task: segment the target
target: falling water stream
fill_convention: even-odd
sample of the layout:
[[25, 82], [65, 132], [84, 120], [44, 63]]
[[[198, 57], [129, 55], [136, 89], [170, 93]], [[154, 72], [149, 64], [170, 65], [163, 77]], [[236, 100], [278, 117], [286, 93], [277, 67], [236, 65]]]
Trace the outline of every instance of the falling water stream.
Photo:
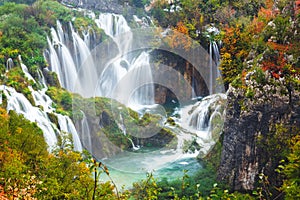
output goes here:
[[[72, 92], [78, 93], [85, 97], [92, 97], [96, 96], [112, 98], [137, 111], [143, 110], [145, 107], [154, 105], [154, 84], [149, 84], [141, 87], [141, 80], [147, 83], [153, 83], [150, 62], [150, 56], [148, 51], [141, 50], [137, 53], [128, 52], [133, 40], [131, 29], [123, 16], [110, 13], [102, 13], [97, 17], [93, 17], [96, 23], [113, 41], [117, 45], [118, 53], [102, 66], [98, 66], [93, 56], [90, 48], [91, 38], [87, 29], [83, 34], [85, 38], [81, 38], [79, 33], [73, 28], [71, 22], [68, 26], [70, 35], [65, 31], [58, 20], [57, 27], [51, 29], [51, 39], [48, 38], [50, 70], [57, 73], [59, 81], [63, 87]], [[172, 117], [178, 126], [173, 126], [167, 123], [165, 127], [177, 135], [178, 144], [176, 149], [165, 148], [157, 149], [143, 147], [139, 148], [128, 136], [128, 138], [132, 144], [132, 151], [124, 151], [111, 157], [100, 159], [109, 167], [111, 175], [119, 187], [123, 185], [129, 187], [135, 181], [145, 178], [146, 172], [152, 172], [159, 177], [175, 177], [182, 176], [182, 170], [187, 169], [191, 173], [196, 172], [201, 167], [195, 158], [198, 154], [204, 155], [208, 152], [217, 139], [220, 131], [216, 133], [217, 127], [214, 122], [220, 119], [219, 124], [222, 123], [224, 111], [223, 105], [226, 95], [213, 95], [199, 101], [193, 102], [188, 105], [179, 105], [177, 114]], [[213, 62], [219, 62], [219, 55], [217, 43], [212, 40], [209, 47], [210, 59], [210, 69], [209, 88], [210, 94], [218, 92], [218, 88], [213, 88], [214, 83], [220, 74], [217, 68], [213, 68]], [[83, 145], [92, 153], [92, 141], [88, 122], [84, 111], [81, 123], [82, 134], [86, 137], [81, 137]], [[58, 116], [62, 131], [67, 131], [72, 133], [75, 146], [80, 150], [79, 143], [80, 145], [79, 137], [73, 134], [76, 131], [69, 119], [64, 116]], [[183, 153], [182, 150], [188, 141], [196, 140], [202, 148], [192, 153]], [[48, 141], [56, 140], [54, 130], [52, 131], [46, 131]], [[118, 125], [126, 137], [126, 127], [120, 122]], [[127, 36], [125, 41], [123, 37], [117, 37], [123, 34]], [[138, 18], [134, 17], [135, 21], [142, 24]], [[103, 68], [99, 74], [99, 68]], [[7, 63], [8, 67], [12, 64]]]

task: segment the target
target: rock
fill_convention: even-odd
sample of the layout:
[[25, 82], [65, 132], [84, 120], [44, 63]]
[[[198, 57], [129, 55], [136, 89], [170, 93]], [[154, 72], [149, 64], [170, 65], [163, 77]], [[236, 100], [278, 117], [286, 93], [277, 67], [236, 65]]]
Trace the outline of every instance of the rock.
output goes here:
[[118, 0], [100, 0], [102, 1], [96, 0], [82, 0], [81, 3], [82, 1], [81, 5], [79, 2], [78, 6], [83, 8], [93, 10], [97, 10], [101, 12], [106, 12], [118, 14], [128, 14], [131, 16], [135, 13], [134, 10], [134, 8], [125, 3], [126, 4], [120, 4]]
[[[153, 80], [157, 80], [158, 83], [163, 83], [163, 85], [155, 84], [155, 102], [161, 104], [170, 103], [171, 100], [177, 99], [181, 101], [189, 100], [193, 97], [191, 88], [193, 87], [196, 96], [205, 96], [209, 94], [207, 86], [202, 76], [192, 64], [187, 61], [179, 56], [174, 55], [170, 52], [159, 50], [155, 50], [151, 52], [151, 56], [159, 60], [153, 61], [161, 64], [156, 67], [154, 75]], [[164, 67], [168, 65], [168, 68]]]
[[[278, 158], [274, 158], [275, 154], [265, 149], [260, 144], [261, 138], [273, 137], [271, 129], [273, 125], [281, 123], [293, 126], [300, 127], [300, 92], [292, 93], [292, 103], [289, 103], [289, 95], [279, 95], [276, 91], [275, 93], [269, 92], [273, 89], [272, 85], [265, 85], [263, 88], [264, 92], [255, 92], [253, 99], [247, 99], [244, 95], [243, 90], [230, 87], [227, 93], [228, 96], [226, 117], [224, 127], [224, 136], [222, 153], [220, 166], [218, 170], [218, 180], [227, 183], [232, 190], [245, 191], [252, 191], [259, 179], [259, 174], [262, 173], [269, 177], [270, 185], [277, 186], [280, 182], [275, 174], [275, 170], [279, 162]], [[275, 87], [280, 89], [280, 86]]]
[[99, 125], [100, 127], [104, 127], [108, 126], [112, 123], [109, 115], [106, 111], [103, 111], [100, 116], [99, 119]]
[[42, 72], [44, 77], [45, 77], [45, 80], [48, 85], [57, 87], [61, 87], [56, 73], [50, 71], [46, 68], [44, 68]]

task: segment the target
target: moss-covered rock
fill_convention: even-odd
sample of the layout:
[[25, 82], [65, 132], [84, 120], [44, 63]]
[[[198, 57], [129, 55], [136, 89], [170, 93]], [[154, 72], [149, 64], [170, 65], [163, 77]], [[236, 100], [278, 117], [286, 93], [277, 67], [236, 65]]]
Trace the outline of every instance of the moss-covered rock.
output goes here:
[[[153, 147], [162, 148], [160, 147], [176, 148], [177, 144], [177, 140], [175, 135], [171, 131], [164, 128], [160, 125], [162, 120], [161, 116], [147, 113], [141, 116], [136, 112], [120, 103], [112, 99], [99, 97], [86, 99], [76, 96], [73, 100], [73, 114], [81, 112], [85, 114], [90, 130], [92, 141], [92, 149], [94, 156], [100, 158], [111, 155], [124, 150], [131, 150], [133, 146], [132, 142], [141, 146]], [[73, 116], [79, 130], [83, 130], [81, 118], [77, 118]], [[81, 135], [81, 138], [87, 136]]]

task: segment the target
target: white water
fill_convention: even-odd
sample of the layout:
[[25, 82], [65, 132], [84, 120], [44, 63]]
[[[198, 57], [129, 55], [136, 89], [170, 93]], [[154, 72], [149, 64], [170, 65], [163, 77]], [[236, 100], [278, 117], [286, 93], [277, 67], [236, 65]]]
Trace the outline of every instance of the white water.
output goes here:
[[[182, 178], [183, 174], [183, 169], [189, 170], [190, 175], [197, 172], [201, 167], [195, 158], [197, 155], [204, 156], [209, 152], [217, 140], [217, 136], [212, 136], [216, 126], [222, 126], [224, 118], [224, 109], [226, 98], [225, 94], [216, 94], [204, 98], [200, 101], [195, 101], [185, 106], [180, 107], [176, 113], [180, 117], [173, 117], [177, 125], [175, 126], [166, 124], [165, 128], [170, 129], [177, 137], [177, 146], [175, 149], [167, 147], [154, 149], [143, 147], [138, 150], [133, 152], [127, 151], [118, 154], [103, 160], [102, 160], [109, 168], [111, 176], [120, 189], [123, 184], [127, 189], [134, 182], [144, 179], [147, 172], [152, 172], [157, 179], [164, 177], [171, 179]], [[188, 146], [185, 145], [194, 140], [201, 146], [201, 149], [193, 152], [183, 153], [182, 150]], [[218, 115], [221, 119], [221, 121], [214, 122], [214, 120]], [[220, 132], [215, 133], [220, 135]]]
[[[66, 88], [67, 90], [75, 92], [74, 91], [74, 86], [76, 82], [77, 76], [77, 71], [76, 66], [69, 50], [65, 43], [65, 35], [62, 28], [61, 29], [61, 25], [58, 21], [57, 23], [58, 31], [57, 31], [53, 28], [51, 28], [51, 35], [52, 41], [48, 38], [47, 38], [49, 49], [49, 54], [50, 70], [55, 72], [58, 76], [58, 79], [62, 87]], [[74, 40], [75, 49], [77, 49], [79, 45], [81, 50], [82, 49], [87, 49], [85, 48], [81, 48], [81, 46], [82, 42], [77, 40], [79, 36], [74, 32], [72, 30], [72, 36]], [[84, 59], [87, 57], [88, 53], [84, 52], [87, 55], [82, 55], [81, 58]]]
[[[51, 42], [48, 38], [51, 70], [57, 73], [62, 86], [71, 91], [79, 93], [85, 97], [100, 96], [112, 98], [136, 110], [142, 110], [145, 106], [154, 105], [154, 92], [149, 53], [145, 51], [135, 53], [129, 52], [133, 40], [131, 30], [123, 16], [109, 13], [101, 14], [95, 20], [98, 26], [104, 30], [107, 35], [111, 37], [118, 49], [118, 53], [103, 66], [98, 66], [94, 62], [89, 47], [90, 41], [88, 31], [83, 33], [84, 37], [83, 39], [75, 31], [70, 24], [71, 36], [64, 32], [59, 22], [56, 30], [52, 27]], [[180, 108], [180, 112], [181, 118], [175, 120], [180, 127], [168, 127], [177, 135], [178, 143], [176, 149], [161, 149], [149, 152], [136, 153], [128, 152], [124, 152], [116, 156], [107, 159], [106, 163], [118, 173], [143, 173], [155, 170], [161, 170], [170, 167], [175, 163], [184, 166], [188, 166], [191, 161], [186, 159], [194, 158], [199, 152], [188, 154], [183, 154], [182, 149], [186, 141], [196, 140], [199, 145], [203, 147], [200, 151], [202, 154], [206, 154], [215, 142], [212, 133], [214, 124], [212, 122], [215, 117], [223, 118], [222, 108], [216, 104], [225, 97], [215, 95], [204, 99], [196, 104], [187, 106]], [[209, 48], [210, 58], [210, 69], [209, 88], [210, 94], [219, 92], [215, 81], [220, 75], [219, 70], [217, 68], [219, 60], [219, 50], [216, 42], [211, 41]], [[84, 146], [92, 152], [92, 144], [86, 115], [81, 122], [83, 141]], [[126, 128], [122, 122], [117, 124], [126, 136]], [[139, 152], [145, 148], [138, 149], [131, 139], [132, 147]], [[141, 19], [135, 18], [138, 23], [142, 23]], [[101, 54], [107, 55], [107, 52], [97, 52]], [[97, 68], [104, 68], [99, 73]], [[69, 50], [66, 44], [71, 43]], [[73, 87], [77, 83], [77, 87]], [[79, 69], [81, 72], [79, 76]]]
[[[131, 52], [128, 52], [132, 42], [132, 35], [131, 30], [123, 16], [109, 13], [100, 14], [99, 18], [95, 20], [98, 26], [104, 30], [106, 34], [110, 36], [117, 45], [119, 53], [113, 59], [108, 62], [100, 76], [98, 86], [99, 90], [97, 91], [99, 96], [103, 96], [115, 99], [124, 104], [136, 110], [137, 110], [146, 105], [154, 105], [154, 92], [151, 68], [149, 62], [150, 64], [149, 54], [144, 51], [137, 56], [132, 56]], [[126, 35], [126, 38], [122, 37]]]
[[47, 84], [44, 76], [41, 70], [38, 68], [37, 70], [38, 76], [38, 80], [41, 85], [43, 88], [47, 88]]
[[37, 107], [32, 106], [31, 104], [23, 94], [16, 92], [14, 88], [9, 87], [1, 85], [0, 90], [4, 92], [4, 93], [7, 98], [7, 111], [13, 110], [15, 111], [19, 114], [23, 114], [25, 118], [33, 122], [36, 122], [43, 132], [45, 140], [49, 147], [50, 152], [56, 146], [57, 142], [56, 134], [58, 130], [56, 129], [50, 121], [47, 115], [47, 114]]
[[92, 141], [90, 130], [87, 118], [84, 112], [82, 110], [81, 112], [83, 116], [82, 120], [81, 121], [82, 137], [81, 135], [82, 141], [82, 142], [85, 148], [92, 154], [93, 154]]
[[58, 129], [55, 124], [52, 123], [48, 117], [47, 113], [53, 111], [53, 108], [49, 105], [52, 103], [51, 99], [40, 91], [35, 91], [34, 96], [35, 103], [38, 105], [42, 105], [44, 109], [43, 110], [40, 108], [32, 105], [23, 94], [15, 91], [15, 89], [7, 86], [1, 85], [0, 90], [4, 93], [7, 98], [7, 111], [14, 110], [19, 114], [23, 114], [25, 118], [33, 122], [36, 122], [38, 126], [43, 132], [45, 140], [48, 145], [50, 151], [57, 147], [57, 135], [61, 135], [60, 131], [64, 131], [72, 134], [72, 136], [74, 143], [74, 149], [78, 151], [82, 151], [81, 144], [76, 130], [73, 123], [69, 117], [58, 114], [55, 115], [58, 117], [61, 130]]
[[125, 125], [124, 120], [121, 113], [120, 112], [119, 118], [120, 122], [119, 123], [117, 119], [116, 122], [118, 126], [118, 127], [127, 138], [130, 142], [132, 146], [133, 151], [134, 150], [138, 150], [140, 147], [135, 145], [132, 139], [128, 136], [127, 135], [127, 130]]
[[[54, 113], [55, 109], [52, 107], [53, 102], [47, 94], [46, 96], [47, 86], [40, 90], [35, 90], [30, 86], [28, 86], [34, 101], [34, 105], [32, 105], [26, 97], [22, 93], [18, 93], [14, 88], [1, 85], [0, 90], [4, 93], [7, 98], [7, 111], [14, 110], [19, 114], [23, 114], [25, 118], [33, 122], [36, 122], [38, 126], [43, 132], [45, 140], [48, 145], [50, 152], [57, 147], [57, 135], [62, 135], [61, 131], [73, 134], [72, 135], [74, 146], [74, 150], [78, 151], [82, 151], [82, 148], [77, 132], [73, 123], [69, 117], [58, 114], [55, 113], [58, 118], [58, 121], [60, 126], [60, 130], [52, 123], [48, 117], [47, 113]], [[28, 71], [27, 67], [22, 61], [21, 56], [18, 56], [21, 68], [24, 74], [27, 79], [36, 83], [36, 81], [31, 75]], [[39, 71], [39, 82], [42, 86], [46, 86], [45, 80], [42, 73]]]
[[13, 58], [8, 58], [6, 62], [6, 72], [7, 72], [12, 68], [14, 67], [14, 63], [12, 59]]
[[[132, 42], [132, 35], [131, 30], [123, 16], [109, 13], [99, 14], [99, 16], [95, 21], [99, 27], [103, 29], [108, 36], [110, 36], [118, 48], [118, 54], [105, 64], [103, 71], [97, 72], [102, 66], [97, 66], [94, 62], [93, 57], [89, 48], [89, 34], [87, 30], [82, 34], [86, 37], [82, 39], [79, 35], [73, 28], [71, 24], [69, 25], [71, 32], [71, 37], [67, 36], [63, 29], [61, 24], [57, 21], [57, 30], [51, 28], [51, 35], [52, 41], [48, 38], [50, 69], [57, 73], [60, 84], [65, 88], [70, 91], [78, 93], [85, 97], [99, 96], [112, 98], [134, 109], [138, 109], [144, 105], [150, 105], [154, 104], [154, 92], [151, 68], [149, 63], [150, 61], [148, 52], [141, 52], [137, 55], [133, 55], [129, 50]], [[72, 44], [68, 49], [67, 44], [70, 43]], [[126, 35], [126, 40], [122, 35]], [[69, 41], [65, 40], [69, 37]]]
[[[226, 98], [226, 94], [213, 94], [215, 95], [208, 96], [202, 99], [202, 100], [190, 105], [184, 106], [175, 114], [180, 114], [180, 118], [173, 118], [180, 126], [183, 130], [183, 132], [187, 132], [193, 135], [197, 142], [202, 148], [200, 152], [205, 155], [215, 143], [218, 137], [213, 135], [213, 131], [216, 126], [222, 126], [224, 121], [224, 114]], [[218, 116], [220, 117], [220, 121], [217, 121], [217, 125], [213, 120]]]
[[77, 151], [81, 152], [82, 150], [82, 148], [80, 140], [74, 125], [70, 118], [66, 116], [60, 114], [56, 114], [60, 128], [60, 130], [69, 133], [73, 134], [72, 135], [73, 142], [74, 146], [74, 150]]
[[26, 65], [24, 64], [23, 63], [21, 57], [21, 55], [19, 55], [18, 57], [19, 63], [20, 61], [21, 68], [23, 72], [24, 73], [26, 78], [29, 80], [31, 80], [35, 83], [36, 82], [29, 72], [28, 73], [28, 69]]
[[216, 82], [221, 78], [221, 74], [219, 69], [220, 57], [219, 47], [217, 43], [214, 38], [214, 36], [218, 35], [220, 32], [217, 28], [213, 26], [208, 26], [210, 27], [206, 28], [207, 33], [206, 36], [207, 37], [209, 38], [209, 47], [208, 52], [210, 57], [209, 58], [209, 67], [210, 71], [209, 76], [209, 81], [208, 88], [211, 96], [211, 94], [213, 94], [222, 92], [222, 88], [220, 88], [220, 84]]

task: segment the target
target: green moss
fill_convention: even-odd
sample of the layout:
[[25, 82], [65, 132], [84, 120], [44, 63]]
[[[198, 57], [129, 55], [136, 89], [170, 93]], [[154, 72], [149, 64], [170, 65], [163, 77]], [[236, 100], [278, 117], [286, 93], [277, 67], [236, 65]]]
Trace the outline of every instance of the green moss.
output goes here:
[[47, 115], [50, 120], [54, 125], [55, 123], [58, 128], [59, 126], [58, 119], [56, 115], [53, 113], [47, 113]]
[[254, 96], [254, 90], [248, 87], [246, 90], [245, 97], [248, 98], [252, 99]]
[[213, 147], [204, 158], [200, 159], [203, 161], [204, 161], [205, 165], [209, 165], [210, 166], [215, 170], [217, 170], [221, 162], [221, 156], [223, 144], [223, 135], [221, 135], [219, 139]]
[[176, 124], [173, 118], [169, 117], [167, 120], [167, 123], [173, 126], [177, 125]]
[[263, 85], [265, 85], [267, 81], [265, 77], [265, 74], [263, 70], [259, 67], [258, 66], [255, 70], [255, 74], [254, 78], [258, 84]]
[[72, 100], [74, 95], [64, 89], [60, 88], [53, 87], [49, 87], [46, 93], [53, 101], [56, 105], [56, 110], [57, 112], [65, 115], [72, 116], [73, 107], [72, 104]]
[[138, 120], [139, 118], [138, 113], [129, 108], [128, 110], [129, 112], [130, 118], [131, 116], [134, 120]]
[[2, 101], [1, 108], [5, 109], [6, 107], [7, 109], [7, 99], [6, 95], [2, 92], [0, 93]]
[[240, 75], [237, 75], [233, 80], [231, 83], [232, 86], [236, 88], [241, 88], [242, 84], [242, 80]]
[[202, 148], [201, 147], [197, 142], [195, 137], [192, 141], [188, 141], [186, 140], [184, 141], [183, 150], [184, 153], [194, 153]]

